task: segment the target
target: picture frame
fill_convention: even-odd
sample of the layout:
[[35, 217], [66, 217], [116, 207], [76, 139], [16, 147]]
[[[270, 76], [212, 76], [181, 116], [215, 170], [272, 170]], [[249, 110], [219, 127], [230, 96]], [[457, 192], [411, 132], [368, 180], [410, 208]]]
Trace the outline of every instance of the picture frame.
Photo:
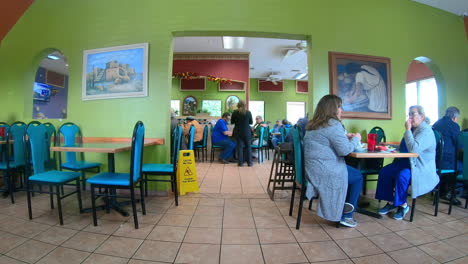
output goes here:
[[225, 108], [227, 112], [232, 112], [236, 110], [237, 108], [237, 104], [238, 104], [240, 100], [238, 96], [234, 95], [231, 95], [227, 97], [226, 100]]
[[196, 113], [198, 106], [196, 98], [193, 96], [188, 96], [184, 98], [183, 102], [182, 115], [186, 116], [191, 115], [193, 116], [197, 114]]
[[391, 73], [391, 62], [389, 58], [366, 55], [333, 52], [329, 52], [330, 93], [341, 97], [343, 101], [342, 106], [342, 118], [355, 119], [392, 119], [392, 96]]
[[218, 91], [222, 92], [227, 91], [236, 92], [240, 92], [245, 91], [246, 83], [242, 81], [235, 80], [231, 80], [231, 83], [221, 82], [218, 83]]
[[83, 55], [82, 95], [82, 101], [92, 100], [137, 97], [144, 97], [148, 95], [148, 43], [135, 44], [96, 49], [88, 50], [84, 50]]

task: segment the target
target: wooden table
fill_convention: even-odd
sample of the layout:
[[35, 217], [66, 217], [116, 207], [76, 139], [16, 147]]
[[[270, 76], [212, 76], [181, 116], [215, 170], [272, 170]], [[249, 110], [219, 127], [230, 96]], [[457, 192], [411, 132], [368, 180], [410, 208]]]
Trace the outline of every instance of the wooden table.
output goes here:
[[[397, 151], [393, 152], [387, 151], [374, 151], [370, 152], [366, 151], [360, 152], [353, 152], [348, 155], [348, 156], [359, 159], [358, 166], [357, 170], [358, 169], [360, 172], [361, 168], [361, 163], [362, 159], [377, 158], [407, 158], [416, 157], [420, 156], [416, 153], [402, 153]], [[356, 212], [370, 216], [376, 218], [383, 218], [380, 214], [365, 210], [360, 207], [366, 207], [362, 205], [357, 208], [356, 207]], [[364, 184], [366, 184], [365, 181]]]
[[[115, 153], [125, 152], [131, 150], [131, 138], [115, 138], [96, 137], [92, 138], [83, 138], [83, 144], [76, 145], [70, 146], [54, 146], [50, 147], [50, 151], [69, 152], [83, 152], [106, 153], [108, 154], [108, 171], [114, 174], [115, 170]], [[111, 198], [110, 207], [114, 209], [123, 215], [128, 217], [129, 213], [124, 210], [120, 207], [121, 204], [117, 202], [115, 196]], [[160, 138], [149, 138], [144, 140], [144, 146], [160, 145], [164, 144], [164, 139]], [[99, 209], [105, 209], [105, 206], [100, 206]]]

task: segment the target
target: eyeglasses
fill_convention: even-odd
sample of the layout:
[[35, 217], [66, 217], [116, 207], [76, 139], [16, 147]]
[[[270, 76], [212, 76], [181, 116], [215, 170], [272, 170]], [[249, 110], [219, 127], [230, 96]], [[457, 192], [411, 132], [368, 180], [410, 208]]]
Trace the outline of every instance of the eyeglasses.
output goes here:
[[408, 116], [411, 117], [419, 116], [419, 113], [417, 112], [410, 112], [409, 111]]

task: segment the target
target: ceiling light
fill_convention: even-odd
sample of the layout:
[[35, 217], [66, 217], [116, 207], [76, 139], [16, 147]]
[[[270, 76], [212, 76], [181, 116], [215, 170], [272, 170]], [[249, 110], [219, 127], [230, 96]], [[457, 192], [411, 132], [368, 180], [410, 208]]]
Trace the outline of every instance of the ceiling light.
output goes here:
[[237, 37], [227, 36], [223, 36], [223, 48], [226, 49], [242, 49], [244, 45], [245, 37]]
[[305, 73], [298, 73], [292, 77], [294, 78], [292, 79], [302, 79], [304, 78], [309, 74]]
[[50, 54], [46, 57], [52, 60], [58, 60], [61, 58], [59, 56], [51, 54]]

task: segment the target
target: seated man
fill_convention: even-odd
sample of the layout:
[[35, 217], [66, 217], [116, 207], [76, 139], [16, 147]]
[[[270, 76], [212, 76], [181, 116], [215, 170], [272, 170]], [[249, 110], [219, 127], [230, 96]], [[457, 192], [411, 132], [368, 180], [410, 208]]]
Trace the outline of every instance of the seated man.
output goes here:
[[225, 112], [222, 116], [222, 118], [217, 121], [213, 129], [212, 134], [212, 143], [223, 147], [223, 151], [221, 152], [219, 160], [223, 163], [226, 164], [233, 160], [234, 150], [235, 152], [236, 143], [228, 138], [232, 135], [232, 131], [229, 131], [227, 125], [230, 121], [231, 117], [231, 113]]
[[282, 124], [282, 120], [277, 120], [276, 123], [273, 128], [271, 132], [277, 135], [272, 135], [271, 141], [274, 149], [275, 148], [276, 148], [281, 141], [281, 134], [280, 136]]
[[183, 149], [187, 149], [189, 141], [189, 133], [191, 125], [195, 126], [194, 144], [201, 141], [203, 138], [203, 128], [199, 123], [193, 116], [189, 116], [186, 118], [186, 122], [182, 125], [183, 131], [183, 133], [186, 138], [185, 142], [182, 142], [185, 143], [185, 148], [184, 145], [182, 147]]
[[[458, 124], [458, 119], [460, 114], [460, 110], [456, 107], [451, 107], [447, 108], [445, 116], [438, 120], [432, 127], [441, 133], [444, 142], [443, 155], [442, 160], [441, 169], [448, 170], [454, 170], [455, 166], [455, 159], [454, 159], [456, 148], [457, 138], [460, 132], [460, 127]], [[440, 198], [447, 201], [450, 201], [450, 196], [448, 188], [447, 175], [442, 175], [440, 186]], [[461, 203], [455, 196], [452, 204], [456, 205], [460, 205]], [[458, 168], [462, 169], [463, 165], [462, 162], [458, 161]]]
[[[254, 124], [253, 131], [253, 140], [252, 145], [258, 145], [259, 141], [259, 136], [261, 126], [262, 127], [267, 127], [267, 126], [260, 115], [257, 115], [255, 119], [256, 123]], [[256, 150], [252, 150], [252, 157], [254, 158], [258, 158], [258, 151]], [[263, 145], [268, 144], [264, 140]]]

